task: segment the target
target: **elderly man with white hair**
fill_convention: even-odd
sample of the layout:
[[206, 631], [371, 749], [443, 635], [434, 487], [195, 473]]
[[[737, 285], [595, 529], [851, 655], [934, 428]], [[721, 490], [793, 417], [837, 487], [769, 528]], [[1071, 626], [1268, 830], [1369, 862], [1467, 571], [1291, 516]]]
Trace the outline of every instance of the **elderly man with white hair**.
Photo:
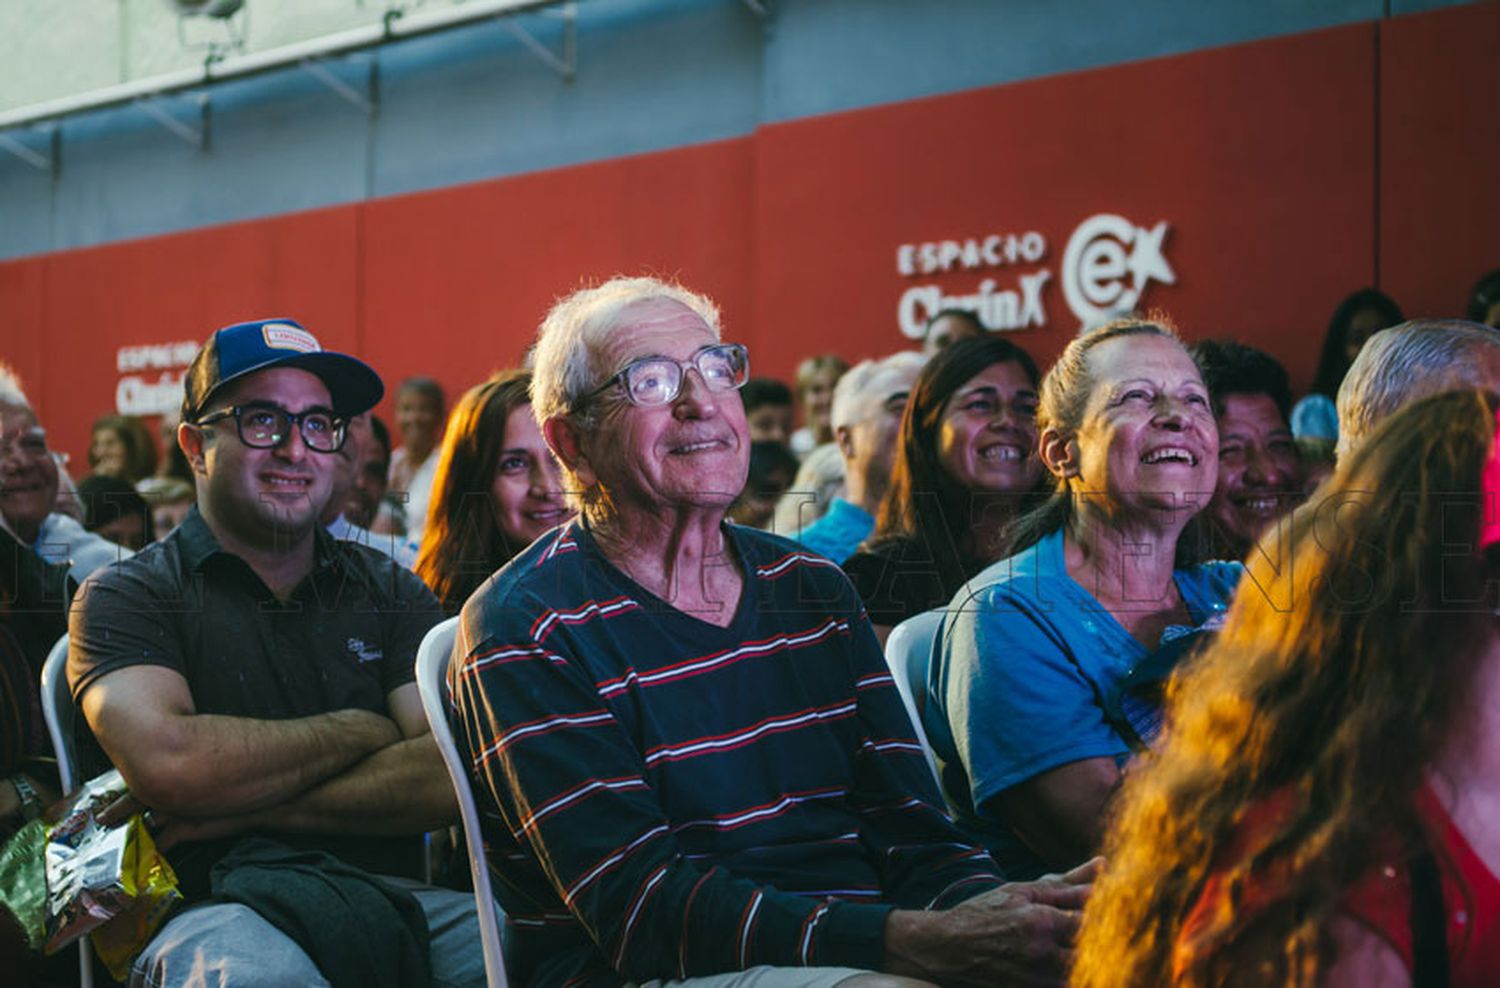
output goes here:
[[63, 478], [49, 446], [45, 432], [13, 371], [0, 363], [0, 527], [12, 532], [26, 547], [51, 564], [65, 563], [73, 580], [80, 581], [101, 566], [133, 555], [127, 550], [85, 529], [77, 520], [56, 510], [59, 488]]
[[1385, 418], [1411, 401], [1447, 390], [1472, 387], [1500, 391], [1500, 333], [1481, 324], [1460, 320], [1416, 319], [1376, 333], [1364, 344], [1343, 380], [1336, 399], [1340, 431], [1336, 451], [1338, 459], [1343, 459]]
[[906, 350], [879, 360], [867, 360], [850, 369], [836, 384], [831, 411], [831, 422], [839, 452], [845, 463], [845, 489], [842, 496], [834, 499], [825, 515], [806, 527], [795, 538], [805, 546], [840, 564], [851, 556], [874, 529], [876, 513], [888, 487], [895, 449], [899, 446], [900, 422], [913, 385], [926, 359], [920, 354]]
[[618, 279], [560, 300], [543, 323], [535, 353], [533, 411], [576, 491], [582, 514], [511, 561], [465, 605], [451, 678], [459, 742], [472, 769], [498, 894], [509, 918], [508, 967], [521, 984], [760, 986], [784, 988], [1057, 982], [1093, 869], [1028, 885], [1004, 885], [991, 860], [957, 832], [945, 812], [859, 599], [838, 568], [785, 539], [724, 521], [746, 478], [749, 438], [738, 389], [749, 376], [747, 349], [722, 340], [714, 303], [678, 286], [641, 278]]

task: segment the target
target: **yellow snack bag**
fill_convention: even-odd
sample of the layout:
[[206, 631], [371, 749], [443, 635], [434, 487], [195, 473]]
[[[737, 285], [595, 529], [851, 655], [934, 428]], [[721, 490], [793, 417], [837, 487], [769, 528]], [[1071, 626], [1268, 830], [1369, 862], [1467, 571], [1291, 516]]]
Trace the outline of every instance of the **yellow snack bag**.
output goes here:
[[139, 813], [114, 826], [102, 827], [95, 816], [126, 791], [117, 771], [90, 781], [70, 799], [70, 804], [48, 832], [45, 856], [47, 889], [46, 948], [50, 954], [86, 934], [92, 934], [95, 949], [117, 979], [124, 981], [133, 959], [181, 897], [174, 872], [158, 850]]

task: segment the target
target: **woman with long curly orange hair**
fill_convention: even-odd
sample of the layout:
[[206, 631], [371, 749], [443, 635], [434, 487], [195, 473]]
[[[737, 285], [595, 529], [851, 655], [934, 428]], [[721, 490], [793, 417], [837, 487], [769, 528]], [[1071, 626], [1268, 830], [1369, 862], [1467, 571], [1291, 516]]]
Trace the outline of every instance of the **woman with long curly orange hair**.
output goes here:
[[1500, 643], [1494, 494], [1500, 466], [1495, 450], [1497, 398], [1470, 391], [1432, 396], [1393, 415], [1292, 518], [1289, 559], [1254, 554], [1219, 640], [1172, 683], [1164, 745], [1129, 772], [1105, 846], [1108, 864], [1086, 909], [1073, 977], [1075, 986], [1500, 984]]

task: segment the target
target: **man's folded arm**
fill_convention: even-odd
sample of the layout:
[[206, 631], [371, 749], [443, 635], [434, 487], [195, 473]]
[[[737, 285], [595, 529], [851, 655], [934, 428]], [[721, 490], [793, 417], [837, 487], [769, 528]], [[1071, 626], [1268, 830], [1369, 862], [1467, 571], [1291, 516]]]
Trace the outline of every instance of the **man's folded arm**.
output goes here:
[[133, 665], [111, 670], [88, 685], [80, 701], [85, 717], [99, 742], [140, 802], [172, 815], [193, 818], [229, 816], [259, 810], [283, 802], [400, 739], [398, 729], [390, 719], [364, 710], [348, 709], [289, 720], [266, 720], [197, 713], [186, 681], [181, 674], [165, 666]]
[[378, 751], [284, 803], [258, 814], [258, 824], [277, 830], [398, 836], [440, 829], [458, 821], [458, 807], [452, 784], [423, 713], [415, 684], [409, 683], [392, 691], [388, 698], [392, 717], [401, 730], [404, 739]]

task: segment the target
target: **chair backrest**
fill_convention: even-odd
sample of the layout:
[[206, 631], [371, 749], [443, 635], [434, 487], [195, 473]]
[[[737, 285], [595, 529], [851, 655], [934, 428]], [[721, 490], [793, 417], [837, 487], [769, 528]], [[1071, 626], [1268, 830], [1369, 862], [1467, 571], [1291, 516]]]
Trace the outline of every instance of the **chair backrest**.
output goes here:
[[68, 685], [66, 671], [69, 640], [66, 632], [51, 649], [43, 667], [40, 683], [40, 699], [44, 718], [58, 763], [60, 782], [64, 793], [70, 793], [79, 786], [74, 742], [77, 713]]
[[916, 697], [924, 693], [932, 646], [940, 627], [944, 612], [940, 609], [920, 613], [894, 626], [886, 642], [885, 654], [899, 693], [913, 724], [916, 739], [922, 745], [924, 754], [935, 779], [940, 779], [938, 766], [924, 729]]
[[459, 628], [459, 619], [455, 617], [443, 621], [430, 629], [419, 646], [416, 662], [416, 678], [422, 704], [433, 736], [449, 773], [460, 807], [476, 902], [488, 988], [507, 988], [499, 925], [499, 916], [493, 895], [481, 832], [479, 815], [470, 784], [467, 770], [454, 741], [448, 714], [447, 674]]
[[[66, 632], [53, 647], [44, 663], [40, 680], [40, 699], [43, 715], [58, 765], [60, 785], [65, 795], [78, 788], [76, 753], [74, 742], [78, 713], [69, 689], [66, 673], [69, 639]], [[89, 937], [79, 938], [80, 988], [93, 988], [93, 967]]]

